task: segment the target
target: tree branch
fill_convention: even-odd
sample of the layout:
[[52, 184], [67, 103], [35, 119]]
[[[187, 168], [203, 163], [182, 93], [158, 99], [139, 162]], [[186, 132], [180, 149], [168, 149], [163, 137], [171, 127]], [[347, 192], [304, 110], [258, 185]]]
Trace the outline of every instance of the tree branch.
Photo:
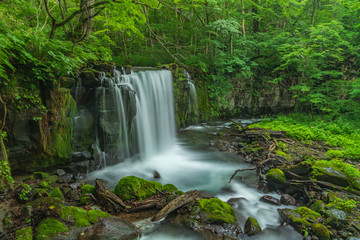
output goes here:
[[4, 129], [7, 115], [7, 107], [0, 94], [0, 102], [3, 104], [4, 108], [4, 115], [1, 128], [0, 127], [0, 132]]
[[133, 0], [132, 3], [141, 5], [149, 8], [155, 10], [159, 10], [161, 2], [160, 4], [160, 0], [158, 6], [159, 7], [155, 8], [150, 6], [144, 3], [136, 2], [138, 1]]

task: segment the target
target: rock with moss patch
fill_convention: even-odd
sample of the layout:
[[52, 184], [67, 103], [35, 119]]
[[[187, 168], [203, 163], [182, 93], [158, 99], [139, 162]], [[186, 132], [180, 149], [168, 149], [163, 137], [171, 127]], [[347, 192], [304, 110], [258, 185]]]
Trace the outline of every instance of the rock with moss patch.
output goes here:
[[278, 209], [278, 211], [283, 221], [288, 223], [292, 226], [297, 230], [300, 231], [304, 230], [309, 227], [314, 223], [318, 223], [319, 219], [321, 219], [321, 215], [318, 213], [308, 208], [304, 207], [300, 207], [297, 209]]
[[270, 187], [274, 189], [279, 189], [283, 188], [287, 186], [287, 180], [285, 175], [283, 171], [279, 169], [270, 169], [266, 175], [266, 178], [268, 182]]
[[259, 234], [262, 230], [259, 224], [255, 218], [250, 217], [245, 221], [244, 233], [250, 236], [254, 235]]
[[86, 195], [91, 194], [94, 196], [95, 196], [96, 190], [97, 189], [93, 186], [88, 184], [86, 184], [81, 187], [80, 204], [83, 205], [91, 201], [90, 197]]
[[325, 213], [327, 217], [326, 220], [326, 224], [328, 224], [336, 228], [340, 228], [346, 225], [348, 225], [349, 221], [347, 219], [347, 214], [342, 210], [335, 208], [331, 208], [327, 210], [326, 209]]
[[63, 203], [64, 202], [59, 199], [50, 197], [44, 197], [46, 198], [41, 198], [37, 199], [34, 201], [26, 204], [23, 208], [24, 211], [33, 213], [33, 212], [37, 214], [38, 215], [48, 215], [61, 216], [63, 212]]
[[101, 219], [110, 217], [110, 214], [107, 213], [100, 210], [95, 209], [93, 210], [89, 210], [88, 212], [88, 216], [89, 222], [93, 224], [94, 223], [98, 222], [100, 218], [101, 218]]
[[145, 180], [141, 178], [134, 176], [129, 176], [121, 179], [116, 186], [114, 192], [117, 195], [123, 200], [126, 201], [133, 199], [135, 199], [141, 201], [152, 196], [153, 195], [157, 193], [157, 189], [162, 191], [163, 187], [162, 184], [158, 183], [159, 182]]
[[48, 174], [44, 172], [34, 172], [33, 174], [37, 180], [38, 179], [43, 180], [47, 178], [48, 176]]
[[311, 210], [312, 208], [312, 210], [320, 213], [324, 211], [325, 209], [325, 204], [322, 200], [318, 200], [314, 202], [310, 207]]
[[91, 210], [87, 211], [81, 208], [72, 206], [67, 206], [63, 207], [63, 213], [61, 216], [62, 219], [72, 222], [76, 227], [85, 227], [97, 222], [100, 218], [106, 218], [111, 216], [107, 213], [99, 210]]
[[319, 239], [320, 240], [330, 240], [330, 233], [326, 226], [322, 225], [324, 224], [316, 223], [311, 226], [313, 232]]
[[64, 196], [60, 189], [57, 187], [53, 189], [49, 194], [50, 197], [57, 198], [61, 200], [64, 200]]
[[15, 240], [30, 240], [34, 239], [32, 237], [32, 229], [29, 225], [29, 227], [26, 227], [16, 231], [16, 236]]
[[227, 223], [233, 224], [235, 221], [235, 213], [233, 209], [230, 205], [225, 202], [224, 202], [217, 198], [212, 198], [210, 199], [200, 199], [197, 204], [193, 209], [190, 215], [190, 218], [195, 219], [199, 218], [199, 221], [203, 223], [214, 223], [218, 224]]
[[60, 233], [67, 232], [69, 229], [60, 221], [56, 219], [52, 218], [47, 218], [43, 220], [42, 220], [38, 226], [36, 230], [36, 240], [43, 240], [50, 239], [56, 235]]

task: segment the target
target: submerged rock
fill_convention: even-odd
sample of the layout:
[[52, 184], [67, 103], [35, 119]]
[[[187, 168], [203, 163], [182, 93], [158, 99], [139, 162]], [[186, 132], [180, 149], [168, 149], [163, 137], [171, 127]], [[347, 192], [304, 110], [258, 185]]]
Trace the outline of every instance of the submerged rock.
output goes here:
[[255, 218], [250, 217], [245, 221], [244, 233], [250, 236], [254, 235], [259, 234], [262, 230], [260, 226]]
[[260, 201], [268, 203], [274, 205], [281, 205], [280, 202], [280, 200], [276, 198], [269, 195], [265, 195], [261, 197], [260, 200]]

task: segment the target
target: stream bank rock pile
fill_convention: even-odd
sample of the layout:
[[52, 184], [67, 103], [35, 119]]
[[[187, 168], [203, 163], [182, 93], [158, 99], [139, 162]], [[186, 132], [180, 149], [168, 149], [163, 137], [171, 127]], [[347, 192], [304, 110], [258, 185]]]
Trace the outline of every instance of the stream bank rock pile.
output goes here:
[[176, 226], [186, 227], [198, 232], [206, 239], [221, 239], [225, 238], [236, 239], [241, 235], [242, 231], [236, 220], [233, 208], [228, 204], [216, 198], [205, 198], [196, 190], [185, 192], [179, 191], [176, 186], [169, 184], [163, 185], [157, 182], [145, 180], [134, 176], [125, 177], [120, 180], [113, 191], [108, 190], [101, 179], [97, 179], [95, 185], [76, 183], [74, 178], [65, 179], [57, 175], [50, 175], [46, 173], [38, 172], [18, 182], [16, 190], [3, 198], [11, 204], [11, 210], [7, 213], [4, 221], [4, 228], [0, 230], [1, 239], [15, 239], [19, 240], [44, 239], [74, 240], [93, 239], [139, 239], [142, 235], [142, 231], [132, 223], [144, 219], [150, 224], [157, 224], [165, 219]]
[[[356, 164], [349, 159], [335, 159], [328, 157], [325, 153], [329, 148], [325, 143], [313, 141], [303, 142], [292, 139], [286, 136], [286, 132], [280, 131], [272, 131], [256, 128], [243, 128], [235, 124], [228, 132], [221, 132], [217, 141], [209, 144], [219, 150], [236, 153], [247, 161], [254, 164], [260, 181], [259, 188], [264, 192], [273, 191], [281, 194], [281, 199], [275, 199], [270, 196], [265, 196], [260, 200], [275, 205], [296, 205], [297, 209], [285, 208], [279, 208], [278, 210], [283, 222], [290, 225], [307, 239], [319, 239], [323, 240], [334, 239], [360, 239], [360, 173]], [[241, 182], [241, 172], [254, 169], [238, 169], [230, 179], [238, 178]]]

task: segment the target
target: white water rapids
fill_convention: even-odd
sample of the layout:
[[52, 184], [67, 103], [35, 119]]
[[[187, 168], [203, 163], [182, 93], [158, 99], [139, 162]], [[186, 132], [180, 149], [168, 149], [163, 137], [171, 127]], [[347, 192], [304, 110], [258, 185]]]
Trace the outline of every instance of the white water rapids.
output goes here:
[[[179, 132], [177, 138], [175, 132], [175, 116], [171, 73], [167, 71], [151, 71], [118, 76], [117, 86], [127, 85], [136, 92], [137, 108], [136, 122], [138, 141], [140, 148], [140, 156], [127, 158], [124, 162], [98, 170], [90, 174], [89, 179], [102, 178], [111, 189], [121, 178], [127, 176], [137, 176], [149, 180], [153, 180], [154, 171], [160, 172], [161, 177], [158, 181], [164, 184], [169, 183], [173, 184], [183, 191], [196, 189], [205, 191], [222, 200], [227, 201], [232, 198], [237, 198], [234, 207], [239, 225], [243, 229], [246, 219], [250, 216], [255, 217], [264, 231], [260, 234], [252, 237], [242, 236], [242, 239], [276, 239], [293, 240], [302, 239], [302, 236], [289, 227], [281, 226], [279, 216], [276, 209], [280, 206], [275, 206], [258, 201], [263, 194], [255, 188], [257, 180], [255, 171], [250, 171], [239, 173], [245, 181], [235, 180], [228, 184], [229, 179], [236, 169], [248, 168], [252, 165], [240, 161], [237, 155], [217, 151], [209, 148], [208, 144], [213, 133], [219, 132], [228, 127], [230, 123], [223, 122], [213, 126], [205, 124], [192, 126]], [[141, 240], [156, 239], [170, 240], [175, 239], [203, 239], [197, 232], [183, 228], [176, 228], [165, 221], [152, 226], [147, 225], [145, 233]], [[138, 223], [139, 227], [143, 227], [142, 223]], [[277, 194], [270, 194], [278, 198]]]

